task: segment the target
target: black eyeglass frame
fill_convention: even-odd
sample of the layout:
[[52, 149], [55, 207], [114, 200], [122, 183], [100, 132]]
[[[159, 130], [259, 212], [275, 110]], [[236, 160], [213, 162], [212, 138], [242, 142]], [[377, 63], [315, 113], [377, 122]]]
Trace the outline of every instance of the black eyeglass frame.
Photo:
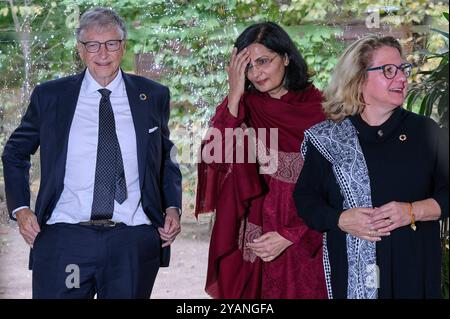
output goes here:
[[[398, 70], [400, 70], [404, 73], [406, 77], [409, 77], [411, 74], [412, 69], [413, 65], [410, 63], [403, 63], [398, 66], [394, 64], [386, 64], [381, 66], [369, 68], [365, 70], [368, 71], [381, 70], [383, 71], [383, 75], [388, 79], [394, 79], [398, 72]], [[394, 74], [392, 77], [388, 77], [386, 74], [386, 70], [384, 69], [389, 66], [394, 66], [396, 69]], [[405, 70], [408, 69], [409, 67], [409, 72], [405, 73]]]
[[[114, 52], [119, 50], [120, 48], [121, 43], [125, 40], [122, 39], [112, 39], [104, 42], [94, 41], [90, 41], [82, 42], [84, 41], [79, 41], [79, 43], [81, 43], [89, 53], [96, 53], [100, 51], [102, 43], [104, 45], [105, 45], [106, 50], [109, 52]], [[107, 44], [110, 42], [119, 42], [117, 49], [111, 50], [109, 49]], [[94, 51], [90, 51], [87, 47], [88, 44], [95, 44], [93, 43], [98, 44], [98, 49]]]

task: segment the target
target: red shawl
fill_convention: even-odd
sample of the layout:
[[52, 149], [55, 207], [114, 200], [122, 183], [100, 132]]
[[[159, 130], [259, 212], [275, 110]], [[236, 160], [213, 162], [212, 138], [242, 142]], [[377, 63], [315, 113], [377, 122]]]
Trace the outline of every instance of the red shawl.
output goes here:
[[[246, 93], [241, 100], [237, 119], [230, 114], [227, 107], [227, 99], [218, 107], [211, 121], [211, 127], [220, 130], [224, 138], [226, 128], [251, 127], [258, 133], [257, 128], [266, 128], [267, 134], [270, 128], [278, 128], [278, 156], [277, 171], [270, 174], [260, 174], [258, 163], [224, 163], [226, 148], [222, 140], [210, 137], [205, 138], [202, 144], [202, 159], [198, 167], [198, 181], [196, 205], [196, 214], [216, 211], [216, 218], [211, 237], [206, 285], [205, 291], [214, 298], [326, 298], [322, 261], [322, 235], [308, 228], [298, 216], [292, 198], [293, 188], [304, 162], [299, 153], [304, 131], [325, 118], [321, 110], [322, 95], [313, 85], [301, 92], [289, 92], [279, 99], [271, 98], [268, 94], [258, 93]], [[269, 231], [275, 231], [295, 244], [289, 247], [274, 261], [265, 263], [245, 247], [245, 243], [251, 241]], [[221, 160], [211, 162], [205, 161], [205, 155], [211, 155], [219, 149], [211, 150], [212, 142], [222, 148]], [[236, 150], [236, 139], [231, 147]], [[270, 146], [268, 136], [265, 145]], [[257, 134], [257, 138], [262, 138], [261, 134]]]

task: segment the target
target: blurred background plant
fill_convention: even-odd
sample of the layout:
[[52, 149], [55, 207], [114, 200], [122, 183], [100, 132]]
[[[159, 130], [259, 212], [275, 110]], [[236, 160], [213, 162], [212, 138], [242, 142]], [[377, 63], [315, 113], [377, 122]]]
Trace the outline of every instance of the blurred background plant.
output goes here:
[[[434, 118], [442, 127], [448, 131], [449, 113], [449, 57], [448, 42], [449, 38], [448, 25], [449, 17], [448, 12], [444, 12], [443, 17], [447, 22], [447, 31], [432, 28], [430, 29], [444, 39], [444, 45], [433, 49], [438, 52], [431, 52], [427, 46], [424, 50], [419, 51], [422, 56], [419, 66], [419, 70], [416, 74], [416, 80], [410, 87], [406, 107], [410, 110], [416, 110], [420, 114]], [[449, 299], [449, 219], [447, 218], [441, 222], [442, 269], [443, 286], [442, 291], [443, 297]], [[428, 41], [429, 46], [433, 48], [433, 41]]]
[[[416, 73], [416, 77], [421, 79], [409, 87], [409, 94], [406, 107], [411, 111], [416, 104], [421, 104], [418, 113], [429, 117], [432, 115], [441, 126], [448, 129], [448, 125], [449, 115], [448, 111], [449, 99], [449, 54], [448, 45], [449, 33], [445, 31], [431, 28], [432, 31], [437, 33], [444, 38], [445, 44], [438, 49], [438, 52], [432, 52], [426, 49], [419, 51], [422, 55], [420, 66], [420, 71]], [[448, 26], [448, 12], [444, 12], [443, 16], [446, 20]]]
[[[168, 86], [172, 97], [170, 124], [173, 138], [179, 150], [183, 180], [183, 209], [186, 216], [193, 213], [196, 184], [196, 151], [210, 117], [227, 92], [227, 80], [225, 69], [234, 41], [243, 29], [252, 23], [270, 20], [281, 24], [289, 33], [307, 61], [315, 85], [321, 89], [326, 85], [340, 53], [347, 43], [368, 33], [391, 34], [400, 39], [406, 50], [407, 59], [418, 67], [413, 77], [407, 108], [434, 118], [442, 125], [448, 128], [448, 20], [442, 19], [442, 12], [448, 12], [448, 1], [406, 0], [315, 1], [301, 0], [49, 0], [4, 0], [0, 5], [0, 150], [11, 132], [17, 125], [26, 107], [32, 88], [38, 83], [78, 72], [83, 68], [76, 53], [74, 32], [79, 14], [91, 6], [107, 6], [117, 11], [126, 21], [129, 31], [126, 54], [122, 66], [124, 70], [152, 78]], [[33, 159], [32, 172], [32, 189], [36, 190], [39, 183], [38, 153]], [[1, 162], [0, 164], [0, 214], [4, 203]], [[447, 256], [447, 283], [448, 288], [448, 260]], [[442, 36], [447, 30], [447, 40]]]

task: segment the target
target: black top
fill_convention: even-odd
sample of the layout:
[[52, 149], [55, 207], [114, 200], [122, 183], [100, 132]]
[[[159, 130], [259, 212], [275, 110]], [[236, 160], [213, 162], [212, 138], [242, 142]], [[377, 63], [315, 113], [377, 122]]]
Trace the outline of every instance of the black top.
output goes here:
[[[370, 126], [358, 116], [349, 117], [356, 129], [369, 172], [373, 208], [378, 207], [392, 201], [411, 202], [433, 198], [439, 203], [442, 211], [441, 218], [448, 217], [449, 148], [448, 131], [439, 128], [435, 122], [425, 117], [397, 108], [386, 122], [379, 126]], [[380, 272], [380, 281], [379, 298], [441, 298], [441, 253], [438, 221], [419, 222], [415, 232], [408, 226], [397, 228], [376, 244], [377, 262]], [[295, 188], [294, 197], [299, 216], [312, 228], [322, 232], [327, 232], [327, 246], [330, 260], [333, 298], [347, 298], [347, 275], [346, 234], [337, 227], [340, 214], [343, 210], [343, 198], [329, 162], [318, 152], [312, 144], [308, 143], [304, 166]]]

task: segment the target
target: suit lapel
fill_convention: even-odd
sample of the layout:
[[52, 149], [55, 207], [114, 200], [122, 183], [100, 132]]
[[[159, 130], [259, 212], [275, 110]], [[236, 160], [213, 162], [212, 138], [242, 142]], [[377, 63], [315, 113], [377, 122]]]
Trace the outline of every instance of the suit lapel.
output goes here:
[[137, 83], [130, 76], [123, 72], [122, 72], [132, 116], [135, 130], [137, 146], [138, 166], [140, 186], [141, 190], [143, 187], [145, 168], [148, 140], [148, 133], [147, 131], [149, 126], [148, 101], [150, 94], [137, 86]]
[[71, 78], [73, 79], [67, 84], [65, 91], [61, 93], [58, 97], [56, 109], [56, 149], [56, 158], [55, 167], [56, 171], [55, 175], [57, 188], [58, 192], [62, 190], [64, 178], [67, 155], [68, 141], [69, 133], [80, 91], [85, 72], [83, 72]]

